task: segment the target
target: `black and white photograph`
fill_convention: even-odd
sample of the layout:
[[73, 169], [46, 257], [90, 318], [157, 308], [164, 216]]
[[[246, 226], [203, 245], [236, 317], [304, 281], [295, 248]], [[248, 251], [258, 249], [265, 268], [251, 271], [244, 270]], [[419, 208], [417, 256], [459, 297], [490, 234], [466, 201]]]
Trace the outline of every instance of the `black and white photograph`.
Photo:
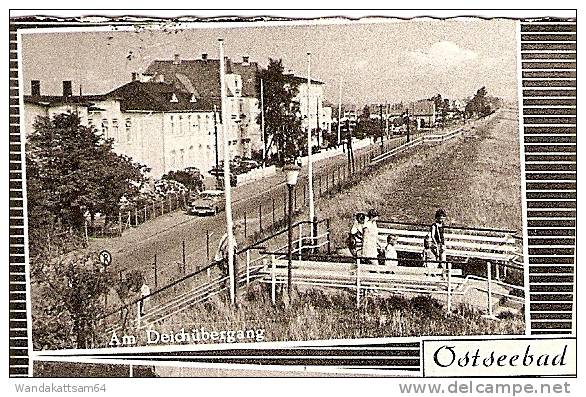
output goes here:
[[[576, 94], [576, 17], [512, 18], [461, 12], [450, 18], [401, 18], [392, 16], [349, 19], [339, 17], [308, 19], [258, 17], [224, 18], [219, 18], [176, 17], [45, 17], [11, 18], [11, 83], [10, 166], [11, 284], [11, 351], [25, 355], [10, 364], [15, 375], [41, 377], [362, 376], [575, 376]], [[467, 367], [458, 356], [470, 349], [483, 364]], [[515, 348], [524, 364], [515, 366]]]

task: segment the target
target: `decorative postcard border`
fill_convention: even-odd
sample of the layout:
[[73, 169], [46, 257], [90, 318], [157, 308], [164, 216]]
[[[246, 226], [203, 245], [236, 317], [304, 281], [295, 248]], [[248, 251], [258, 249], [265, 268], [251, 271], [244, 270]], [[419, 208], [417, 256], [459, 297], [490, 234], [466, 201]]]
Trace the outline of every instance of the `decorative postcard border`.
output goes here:
[[[575, 332], [575, 307], [576, 199], [576, 19], [548, 19], [520, 20], [518, 36], [520, 88], [519, 99], [522, 166], [525, 179], [523, 190], [525, 220], [524, 246], [526, 262], [525, 285], [529, 286], [529, 302], [526, 306], [527, 333], [533, 335], [569, 335]], [[26, 209], [23, 174], [23, 144], [20, 129], [21, 112], [19, 75], [18, 30], [23, 28], [86, 27], [110, 25], [129, 26], [141, 22], [135, 18], [131, 22], [122, 18], [96, 23], [73, 18], [11, 18], [9, 29], [9, 289], [9, 375], [13, 377], [32, 376], [32, 355], [28, 276], [26, 272], [27, 249], [26, 224]], [[422, 376], [422, 338], [410, 338], [409, 341], [376, 342], [324, 341], [318, 346], [309, 342], [298, 342], [287, 348], [256, 349], [257, 358], [238, 359], [240, 355], [251, 350], [205, 348], [197, 352], [182, 350], [145, 355], [137, 350], [131, 354], [116, 353], [86, 354], [95, 358], [115, 358], [119, 362], [138, 360], [142, 363], [157, 362], [173, 357], [173, 361], [221, 364], [250, 364], [263, 366], [312, 365], [334, 367], [339, 369], [398, 370], [408, 376]], [[63, 354], [62, 361], [83, 361], [83, 353]], [[384, 354], [384, 359], [365, 359], [380, 354]], [[60, 355], [52, 352], [53, 358], [45, 357], [50, 362]], [[142, 22], [153, 22], [158, 20], [150, 17]], [[344, 358], [335, 358], [344, 351]], [[191, 21], [205, 21], [194, 17]]]

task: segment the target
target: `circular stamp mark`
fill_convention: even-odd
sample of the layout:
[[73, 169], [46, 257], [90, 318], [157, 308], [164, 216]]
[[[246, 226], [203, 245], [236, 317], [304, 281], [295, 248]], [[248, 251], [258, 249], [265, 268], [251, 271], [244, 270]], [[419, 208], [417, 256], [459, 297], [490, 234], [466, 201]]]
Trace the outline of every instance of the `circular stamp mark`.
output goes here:
[[99, 254], [99, 259], [102, 265], [107, 266], [111, 264], [112, 260], [112, 256], [109, 251], [105, 250], [101, 250]]

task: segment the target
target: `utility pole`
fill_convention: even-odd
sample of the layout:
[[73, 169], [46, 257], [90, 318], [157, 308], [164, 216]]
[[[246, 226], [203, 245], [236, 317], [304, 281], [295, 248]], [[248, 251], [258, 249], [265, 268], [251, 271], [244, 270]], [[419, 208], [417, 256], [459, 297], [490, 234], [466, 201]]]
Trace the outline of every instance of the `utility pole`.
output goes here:
[[[309, 209], [309, 220], [312, 224], [314, 222], [315, 212], [314, 205], [313, 182], [312, 152], [311, 141], [311, 129], [309, 117], [310, 113], [310, 96], [311, 80], [310, 76], [311, 72], [311, 53], [307, 51], [307, 118], [308, 162], [308, 175]], [[314, 238], [313, 233], [313, 227], [312, 230], [312, 238]]]
[[214, 111], [214, 125], [215, 147], [215, 165], [216, 173], [215, 171], [216, 183], [216, 189], [220, 189], [219, 174], [219, 158], [218, 137], [218, 130], [217, 126], [218, 122], [217, 117], [217, 108], [215, 103], [213, 107]]
[[381, 104], [380, 103], [379, 108], [380, 122], [379, 122], [381, 146], [381, 154], [384, 150], [383, 133], [383, 105]]
[[338, 115], [337, 144], [339, 146], [341, 142], [341, 119], [342, 117], [341, 113], [342, 109], [342, 78], [340, 75], [339, 90], [339, 98]]
[[388, 138], [389, 136], [389, 104], [387, 103], [385, 103], [385, 124], [386, 122], [385, 129], [385, 133]]
[[409, 113], [409, 109], [407, 108], [406, 112], [407, 130], [407, 142], [410, 142], [410, 122]]
[[223, 39], [219, 39], [220, 65], [221, 106], [222, 116], [222, 124], [224, 151], [224, 182], [226, 223], [228, 243], [228, 268], [230, 283], [230, 299], [233, 306], [235, 303], [235, 283], [236, 279], [234, 261], [234, 248], [233, 226], [231, 202], [231, 191], [229, 162], [229, 153], [228, 140], [227, 125], [229, 118], [227, 114], [225, 75], [225, 65]]
[[262, 164], [264, 168], [266, 165], [266, 147], [265, 124], [265, 120], [264, 97], [264, 82], [262, 78], [260, 81], [261, 109], [261, 130], [262, 152]]
[[315, 97], [317, 98], [316, 105], [316, 121], [317, 129], [316, 127], [317, 135], [317, 142], [318, 150], [321, 146], [320, 145], [320, 135], [321, 131], [319, 119], [319, 97]]

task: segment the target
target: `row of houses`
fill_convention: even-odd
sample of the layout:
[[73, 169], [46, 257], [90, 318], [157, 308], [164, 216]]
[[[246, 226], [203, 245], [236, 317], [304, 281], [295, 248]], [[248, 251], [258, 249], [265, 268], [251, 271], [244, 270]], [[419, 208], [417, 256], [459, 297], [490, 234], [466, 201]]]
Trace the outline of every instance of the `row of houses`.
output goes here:
[[[207, 54], [202, 54], [199, 59], [182, 60], [178, 54], [171, 60], [154, 60], [142, 74], [133, 73], [129, 82], [107, 93], [98, 95], [73, 95], [71, 81], [64, 81], [62, 96], [42, 95], [40, 80], [31, 80], [31, 94], [24, 97], [25, 134], [32, 130], [36, 117], [66, 112], [74, 112], [80, 117], [82, 124], [92, 126], [106, 138], [113, 139], [115, 152], [126, 155], [151, 168], [150, 177], [157, 178], [170, 171], [196, 167], [205, 172], [213, 167], [217, 160], [223, 160], [223, 133], [222, 123], [226, 123], [230, 160], [236, 156], [251, 157], [254, 151], [262, 151], [263, 142], [259, 120], [261, 99], [258, 84], [260, 66], [245, 56], [239, 63], [226, 58], [225, 84], [227, 92], [226, 107], [227, 120], [221, 120], [221, 108], [220, 59], [208, 59]], [[299, 84], [298, 97], [303, 125], [319, 132], [331, 130], [331, 108], [324, 106], [323, 82], [312, 80], [309, 85], [307, 80], [291, 74], [290, 78]]]

